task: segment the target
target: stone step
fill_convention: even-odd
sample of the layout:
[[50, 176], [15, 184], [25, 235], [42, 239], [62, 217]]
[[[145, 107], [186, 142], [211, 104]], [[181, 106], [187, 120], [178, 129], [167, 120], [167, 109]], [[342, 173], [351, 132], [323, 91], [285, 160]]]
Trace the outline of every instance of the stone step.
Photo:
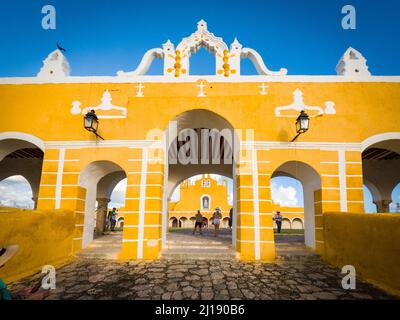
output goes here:
[[164, 252], [161, 256], [162, 259], [173, 260], [233, 260], [236, 258], [236, 254], [234, 252], [224, 253], [225, 254], [217, 253], [219, 254], [211, 253], [202, 253], [194, 252], [188, 253], [176, 252]]

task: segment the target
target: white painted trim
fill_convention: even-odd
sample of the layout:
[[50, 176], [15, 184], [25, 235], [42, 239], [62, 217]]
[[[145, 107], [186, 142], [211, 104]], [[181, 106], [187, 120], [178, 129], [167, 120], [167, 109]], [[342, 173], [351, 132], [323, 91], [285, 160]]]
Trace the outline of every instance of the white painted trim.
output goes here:
[[383, 133], [372, 136], [362, 141], [361, 146], [361, 150], [362, 152], [372, 145], [379, 142], [389, 140], [399, 140], [400, 138], [400, 132], [385, 132], [387, 133]]
[[[358, 151], [367, 148], [368, 144], [372, 144], [387, 139], [400, 139], [400, 133], [389, 133], [380, 135], [382, 137], [375, 138], [371, 140], [365, 140], [361, 143], [355, 142], [290, 142], [268, 141], [241, 141], [240, 144], [241, 149], [248, 149], [255, 148], [260, 150], [291, 149], [319, 150], [336, 151], [341, 150]], [[89, 141], [85, 140], [79, 141], [48, 141], [44, 142], [40, 140], [34, 144], [41, 142], [44, 148], [49, 149], [58, 149], [62, 148], [69, 149], [92, 148], [101, 148], [122, 147], [139, 149], [146, 147], [162, 148], [162, 140], [119, 140]], [[0, 140], [5, 139], [9, 139], [7, 133], [0, 133]], [[17, 131], [13, 136], [18, 135]]]
[[[78, 162], [81, 160], [79, 159], [64, 159], [64, 162]], [[51, 160], [45, 159], [42, 161], [47, 162], [57, 162], [60, 160]], [[64, 149], [66, 148], [61, 148]]]
[[347, 197], [346, 170], [346, 162], [345, 151], [343, 150], [339, 150], [338, 153], [338, 159], [339, 163], [338, 167], [339, 175], [340, 197], [340, 205], [341, 211], [347, 212], [346, 211], [348, 210], [347, 205]]
[[258, 171], [257, 154], [257, 150], [253, 148], [252, 152], [252, 156], [253, 186], [254, 209], [254, 228], [255, 250], [255, 258], [256, 260], [260, 260], [261, 256], [260, 241], [260, 227], [259, 204], [258, 181]]
[[[271, 83], [275, 82], [314, 83], [346, 83], [350, 82], [357, 83], [373, 82], [380, 83], [396, 83], [400, 82], [400, 76], [370, 76], [358, 77], [335, 75], [281, 75], [283, 76], [274, 75], [270, 76], [266, 75], [245, 75], [227, 78], [216, 75], [188, 75], [177, 78], [173, 77], [142, 75], [128, 77], [118, 76], [69, 76], [64, 78], [54, 79], [49, 79], [37, 77], [4, 77], [0, 78], [0, 85], [15, 84], [57, 84], [80, 83], [136, 83], [140, 82], [145, 83], [196, 83], [200, 78], [208, 82], [229, 83], [257, 83], [262, 82]], [[259, 94], [257, 90], [257, 95]]]
[[64, 164], [65, 154], [65, 149], [63, 148], [59, 150], [58, 170], [57, 172], [56, 183], [55, 197], [56, 195], [55, 209], [60, 209], [61, 200], [62, 186], [62, 181]]
[[[11, 131], [7, 132], [4, 132], [0, 133], [0, 140], [13, 139], [21, 140], [34, 144], [44, 152], [45, 150], [45, 145], [44, 141], [33, 135], [21, 132], [16, 132]], [[1, 77], [0, 79], [0, 84], [1, 82]]]
[[147, 148], [143, 148], [142, 151], [142, 162], [141, 171], [142, 171], [140, 183], [141, 184], [140, 191], [139, 215], [139, 221], [138, 238], [137, 253], [138, 259], [142, 259], [143, 257], [144, 225], [145, 202], [146, 194], [146, 190], [147, 168], [147, 164], [148, 152]]

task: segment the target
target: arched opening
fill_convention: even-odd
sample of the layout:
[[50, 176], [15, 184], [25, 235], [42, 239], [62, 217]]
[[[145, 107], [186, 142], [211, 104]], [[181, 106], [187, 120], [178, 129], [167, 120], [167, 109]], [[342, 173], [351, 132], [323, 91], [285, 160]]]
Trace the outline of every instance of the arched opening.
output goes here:
[[[296, 236], [296, 240], [293, 235], [288, 235], [283, 237], [275, 238], [277, 243], [281, 242], [283, 243], [295, 241], [293, 240], [304, 242], [306, 246], [313, 248], [316, 246], [315, 233], [315, 212], [314, 207], [315, 203], [314, 196], [314, 192], [321, 189], [321, 178], [317, 171], [309, 165], [303, 162], [297, 161], [288, 161], [281, 165], [273, 172], [271, 182], [271, 189], [272, 201], [280, 206], [279, 210], [283, 218], [282, 223], [282, 229], [293, 230], [293, 215], [297, 216], [303, 210], [294, 210], [294, 207], [298, 209], [302, 207], [304, 211], [304, 236]], [[296, 229], [296, 233], [301, 229]]]
[[303, 225], [303, 220], [299, 218], [294, 218], [292, 222], [292, 226], [291, 226], [293, 230], [302, 230], [304, 228]]
[[191, 55], [190, 60], [190, 74], [193, 75], [208, 75], [215, 74], [216, 66], [216, 61], [215, 56], [211, 53], [205, 48], [201, 47], [195, 54]]
[[222, 227], [225, 228], [229, 228], [229, 217], [224, 217], [222, 220]]
[[390, 212], [399, 213], [400, 211], [400, 183], [398, 183], [396, 187], [393, 189], [392, 194], [392, 202], [390, 205]]
[[187, 223], [188, 219], [185, 217], [181, 217], [179, 220], [179, 228], [187, 228]]
[[[234, 152], [239, 149], [234, 145], [238, 143], [232, 125], [220, 116], [208, 110], [196, 109], [179, 114], [168, 126], [168, 153], [167, 190], [164, 201], [173, 201], [174, 190], [178, 188], [182, 189], [182, 183], [192, 177], [200, 175], [205, 175], [204, 183], [197, 188], [203, 192], [196, 194], [196, 198], [191, 198], [192, 208], [187, 212], [181, 212], [188, 219], [200, 209], [204, 215], [209, 221], [217, 206], [221, 206], [210, 192], [210, 187], [207, 183], [207, 176], [219, 175], [230, 179], [232, 193], [230, 202], [235, 203], [235, 183], [232, 179], [234, 167]], [[229, 249], [234, 251], [233, 245], [236, 245], [235, 232], [234, 227], [232, 232], [224, 240], [224, 248], [229, 241]], [[171, 240], [175, 233], [167, 233], [165, 228], [164, 244]], [[225, 209], [222, 215], [229, 215], [230, 207]], [[233, 222], [237, 213], [234, 207]], [[186, 239], [183, 243], [190, 243], [190, 239]], [[164, 222], [169, 220], [166, 213]], [[168, 254], [167, 250], [163, 250], [163, 254]], [[174, 210], [179, 211], [175, 204]], [[197, 249], [194, 248], [194, 256]], [[226, 202], [228, 197], [225, 193]], [[163, 206], [169, 208], [172, 206]], [[221, 240], [223, 236], [221, 231]]]
[[[115, 223], [124, 216], [119, 216], [118, 209], [124, 205], [124, 201], [126, 184], [126, 173], [120, 166], [113, 162], [104, 160], [105, 161], [95, 161], [86, 166], [80, 174], [78, 181], [78, 185], [86, 189], [85, 210], [83, 234], [82, 246], [84, 248], [90, 245], [96, 234], [96, 240], [93, 244], [90, 249], [96, 248], [94, 252], [91, 249], [90, 254], [95, 254], [95, 256], [101, 256], [105, 253], [109, 256], [116, 257], [121, 248], [122, 238], [122, 232], [114, 229], [113, 222], [109, 219], [110, 213], [109, 208], [116, 208]], [[117, 192], [121, 193], [119, 196], [115, 196]]]
[[369, 188], [365, 183], [363, 186], [364, 208], [364, 209], [366, 213], [375, 213], [377, 212], [377, 208], [375, 203], [374, 202], [371, 190], [370, 191], [371, 183]]
[[282, 221], [282, 229], [285, 230], [290, 230], [291, 228], [291, 221], [287, 218], [283, 218]]
[[177, 218], [173, 217], [172, 216], [169, 220], [169, 227], [172, 228], [177, 228], [178, 226], [178, 222]]
[[0, 206], [7, 207], [11, 207], [27, 209], [33, 209], [35, 205], [33, 198], [32, 189], [29, 182], [21, 175], [12, 176], [0, 181]]
[[15, 176], [22, 176], [27, 180], [32, 190], [32, 201], [34, 202], [33, 207], [30, 203], [29, 208], [36, 208], [42, 170], [44, 153], [44, 143], [39, 139], [31, 135], [15, 132], [5, 133], [0, 134], [0, 181]]
[[371, 193], [377, 212], [379, 213], [392, 212], [395, 205], [392, 199], [392, 192], [396, 186], [400, 181], [400, 133], [387, 133], [374, 136], [364, 141], [363, 145], [362, 160], [364, 185], [366, 185]]
[[191, 217], [190, 220], [190, 226], [192, 229], [195, 225], [196, 219], [195, 217]]

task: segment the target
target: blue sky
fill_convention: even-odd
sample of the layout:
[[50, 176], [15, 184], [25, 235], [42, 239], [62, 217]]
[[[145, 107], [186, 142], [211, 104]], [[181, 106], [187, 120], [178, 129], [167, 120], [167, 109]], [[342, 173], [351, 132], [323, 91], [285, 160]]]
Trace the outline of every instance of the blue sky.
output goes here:
[[[350, 45], [362, 52], [367, 59], [372, 73], [380, 75], [400, 74], [400, 43], [399, 39], [400, 21], [398, 14], [400, 10], [400, 1], [392, 0], [371, 1], [367, 0], [342, 1], [338, 0], [277, 0], [217, 1], [213, 0], [191, 1], [156, 1], [100, 0], [96, 1], [82, 0], [15, 0], [1, 2], [0, 19], [0, 76], [31, 76], [37, 73], [44, 58], [54, 49], [57, 42], [66, 48], [73, 75], [113, 75], [119, 70], [134, 70], [146, 50], [161, 46], [168, 38], [177, 45], [181, 39], [194, 31], [198, 20], [205, 19], [210, 30], [230, 44], [236, 36], [243, 45], [258, 50], [263, 57], [268, 67], [274, 70], [284, 67], [288, 68], [290, 74], [334, 74], [336, 64], [343, 53]], [[201, 50], [192, 60], [192, 74], [210, 73], [213, 69], [213, 59], [208, 53]], [[57, 30], [45, 30], [41, 28], [41, 8], [47, 4], [54, 5], [57, 11]], [[356, 7], [357, 30], [343, 30], [341, 26], [341, 7], [346, 4], [352, 4]], [[253, 73], [254, 69], [247, 60], [243, 68], [243, 73]], [[161, 61], [151, 69], [152, 74], [160, 72]]]

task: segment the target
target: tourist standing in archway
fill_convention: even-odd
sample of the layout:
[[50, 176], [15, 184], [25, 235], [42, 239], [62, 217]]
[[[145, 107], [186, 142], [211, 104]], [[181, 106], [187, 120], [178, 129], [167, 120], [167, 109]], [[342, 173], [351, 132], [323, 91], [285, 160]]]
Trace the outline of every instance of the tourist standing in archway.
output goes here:
[[221, 211], [219, 207], [217, 207], [214, 212], [213, 215], [214, 234], [215, 237], [218, 237], [219, 233], [219, 229], [220, 223], [222, 216]]
[[114, 231], [117, 219], [117, 215], [116, 208], [113, 208], [109, 213], [109, 219], [110, 223], [111, 231]]
[[201, 235], [202, 234], [203, 218], [202, 214], [201, 214], [200, 210], [197, 210], [197, 213], [195, 217], [196, 221], [195, 219], [195, 224], [193, 232], [193, 234], [195, 234], [196, 228], [199, 227], [199, 231]]
[[275, 222], [277, 226], [277, 233], [281, 233], [282, 219], [282, 215], [281, 217], [280, 211], [277, 211], [275, 217], [274, 215], [273, 219]]

